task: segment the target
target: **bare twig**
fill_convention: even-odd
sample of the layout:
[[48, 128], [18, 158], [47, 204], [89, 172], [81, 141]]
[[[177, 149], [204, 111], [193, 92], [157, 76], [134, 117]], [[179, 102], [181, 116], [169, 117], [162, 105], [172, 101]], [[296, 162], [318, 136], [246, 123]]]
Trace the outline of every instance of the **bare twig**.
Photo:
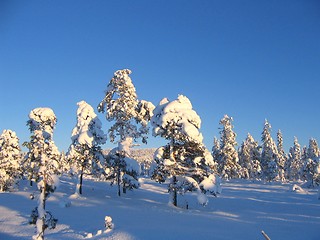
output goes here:
[[262, 235], [264, 236], [266, 240], [271, 240], [267, 234], [263, 231], [261, 231]]

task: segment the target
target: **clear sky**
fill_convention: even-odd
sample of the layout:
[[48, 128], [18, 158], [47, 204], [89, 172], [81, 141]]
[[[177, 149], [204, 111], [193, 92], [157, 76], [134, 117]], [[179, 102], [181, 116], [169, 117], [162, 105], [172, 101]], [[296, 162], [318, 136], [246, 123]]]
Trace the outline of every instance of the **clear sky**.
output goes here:
[[[201, 119], [205, 145], [211, 150], [214, 135], [219, 137], [219, 121], [225, 113], [233, 117], [239, 145], [249, 132], [260, 142], [264, 119], [268, 119], [272, 126], [272, 134], [275, 140], [277, 130], [282, 129], [286, 151], [293, 143], [293, 137], [297, 136], [301, 145], [306, 145], [311, 137], [320, 140], [320, 2], [316, 0], [227, 1], [223, 0], [167, 0], [105, 1], [91, 0], [46, 1], [2, 0], [0, 4], [0, 77], [1, 83], [0, 130], [9, 129], [15, 130], [21, 142], [28, 140], [30, 135], [26, 125], [29, 112], [35, 107], [51, 107], [58, 118], [54, 139], [60, 150], [68, 150], [72, 128], [76, 125], [76, 103], [84, 99], [95, 108], [104, 96], [106, 86], [116, 70], [126, 68], [133, 70], [131, 77], [139, 97], [157, 104], [164, 96], [172, 100], [179, 94], [187, 95]], [[147, 147], [157, 147], [165, 141], [151, 137]], [[99, 113], [105, 131], [111, 126], [105, 119], [104, 115]]]

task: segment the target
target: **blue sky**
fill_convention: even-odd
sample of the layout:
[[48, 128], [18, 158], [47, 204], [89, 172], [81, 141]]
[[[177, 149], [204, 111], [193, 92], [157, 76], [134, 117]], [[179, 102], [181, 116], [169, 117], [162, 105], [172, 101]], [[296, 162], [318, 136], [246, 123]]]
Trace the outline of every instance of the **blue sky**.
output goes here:
[[[320, 2], [315, 0], [261, 1], [217, 1], [213, 0], [149, 1], [27, 1], [5, 0], [0, 2], [0, 77], [1, 81], [0, 130], [9, 129], [16, 131], [21, 142], [28, 140], [30, 135], [26, 125], [29, 112], [35, 107], [50, 107], [56, 113], [58, 120], [54, 136], [55, 141], [60, 150], [68, 150], [72, 128], [76, 125], [76, 103], [84, 99], [95, 108], [104, 96], [106, 86], [116, 70], [126, 68], [133, 70], [131, 76], [139, 97], [157, 104], [164, 96], [172, 100], [179, 94], [187, 95], [202, 120], [202, 130], [207, 147], [211, 149], [214, 136], [219, 136], [219, 121], [225, 113], [233, 117], [237, 140], [240, 145], [249, 131], [259, 143], [265, 118], [271, 123], [274, 139], [279, 128], [283, 132], [286, 150], [293, 144], [293, 137], [297, 136], [302, 145], [308, 144], [309, 138], [313, 137], [320, 141], [320, 99]], [[151, 137], [148, 147], [157, 147], [165, 141]], [[111, 125], [105, 119], [103, 114], [98, 113], [106, 131]]]

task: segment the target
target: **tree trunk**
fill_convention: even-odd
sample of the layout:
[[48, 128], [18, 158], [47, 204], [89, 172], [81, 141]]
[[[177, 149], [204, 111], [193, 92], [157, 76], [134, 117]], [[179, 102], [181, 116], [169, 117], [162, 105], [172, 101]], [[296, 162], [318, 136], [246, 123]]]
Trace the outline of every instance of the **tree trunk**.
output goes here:
[[37, 234], [36, 239], [39, 240], [43, 240], [44, 238], [44, 232], [46, 228], [45, 223], [46, 213], [45, 209], [46, 199], [46, 192], [47, 184], [45, 180], [43, 180], [43, 186], [41, 190], [39, 202], [38, 209], [38, 217], [36, 225], [37, 229]]
[[79, 177], [79, 190], [78, 188], [79, 192], [77, 192], [81, 195], [82, 195], [82, 191], [83, 181], [83, 176], [84, 168], [84, 164], [82, 164], [81, 169], [81, 171]]
[[[120, 169], [118, 165], [117, 172], [117, 179], [118, 191], [118, 195], [120, 198], [121, 194], [121, 186], [120, 181], [121, 183], [120, 179], [121, 175], [120, 177]], [[119, 157], [120, 159], [120, 156]]]
[[[175, 206], [177, 206], [177, 194], [176, 183], [177, 181], [176, 176], [174, 175], [171, 180], [171, 190], [172, 204]], [[170, 148], [170, 161], [171, 159], [174, 163], [175, 161], [174, 147], [175, 143], [174, 139], [171, 139]], [[174, 173], [175, 174], [175, 170]]]
[[82, 191], [83, 177], [83, 173], [82, 171], [79, 177], [79, 194], [82, 195]]
[[120, 167], [121, 163], [122, 154], [121, 150], [122, 148], [123, 134], [124, 136], [123, 130], [123, 126], [121, 126], [120, 137], [120, 141], [118, 143], [118, 160], [116, 168], [117, 166], [117, 177], [118, 193], [119, 198], [121, 195], [121, 171]]
[[176, 176], [173, 176], [172, 179], [171, 188], [172, 200], [172, 204], [175, 206], [177, 206], [177, 192], [176, 185], [177, 179], [176, 181]]
[[126, 194], [126, 190], [127, 190], [125, 185], [124, 183], [122, 187], [123, 193], [124, 194]]
[[82, 193], [83, 176], [83, 168], [82, 168], [80, 173], [79, 174], [77, 178], [77, 182], [76, 187], [75, 194], [81, 195]]

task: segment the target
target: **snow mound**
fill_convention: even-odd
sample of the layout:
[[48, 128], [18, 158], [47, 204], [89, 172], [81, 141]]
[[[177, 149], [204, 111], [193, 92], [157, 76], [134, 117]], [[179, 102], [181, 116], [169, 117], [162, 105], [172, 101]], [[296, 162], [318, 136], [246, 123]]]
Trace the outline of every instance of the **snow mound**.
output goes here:
[[289, 190], [292, 192], [303, 193], [307, 193], [307, 191], [303, 190], [301, 187], [296, 184], [293, 184], [292, 187], [291, 185]]
[[211, 174], [200, 183], [199, 186], [206, 191], [209, 191], [210, 193], [217, 194], [221, 194], [222, 190], [221, 185], [221, 179], [220, 177], [213, 174]]

